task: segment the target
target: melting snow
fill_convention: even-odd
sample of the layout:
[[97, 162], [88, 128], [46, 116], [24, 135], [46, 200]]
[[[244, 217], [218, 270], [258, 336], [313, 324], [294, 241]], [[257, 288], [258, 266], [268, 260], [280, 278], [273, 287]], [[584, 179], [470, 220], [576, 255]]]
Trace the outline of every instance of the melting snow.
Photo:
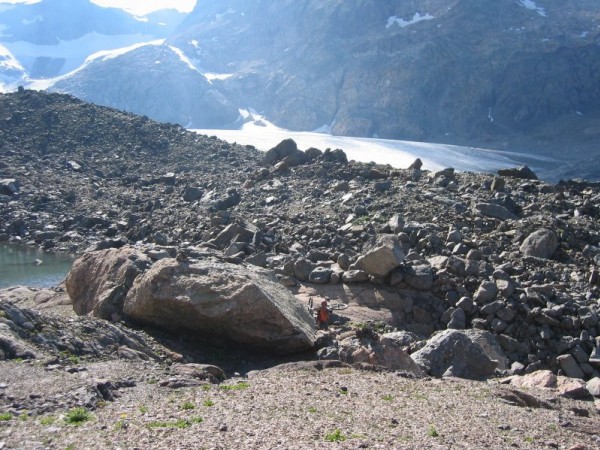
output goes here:
[[394, 16], [389, 17], [386, 27], [388, 29], [395, 24], [403, 28], [408, 26], [422, 21], [434, 19], [434, 17], [427, 13], [423, 15], [416, 11], [412, 19], [408, 20]]
[[183, 52], [182, 50], [178, 48], [173, 46], [169, 46], [169, 47], [173, 52], [177, 54], [181, 61], [185, 63], [190, 69], [199, 73], [201, 73], [200, 71]]
[[94, 60], [102, 58], [102, 60], [107, 60], [112, 59], [130, 52], [134, 50], [145, 46], [152, 45], [158, 46], [164, 44], [165, 39], [156, 40], [147, 42], [139, 42], [135, 44], [129, 46], [111, 50], [103, 50], [90, 55], [85, 61], [86, 64]]
[[296, 132], [278, 128], [263, 117], [251, 111], [240, 110], [241, 116], [250, 121], [245, 123], [240, 130], [191, 130], [201, 134], [212, 135], [230, 142], [255, 146], [258, 150], [266, 151], [285, 139], [291, 138], [297, 143], [299, 148], [304, 149], [315, 147], [323, 150], [327, 148], [342, 148], [349, 158], [357, 161], [387, 164], [400, 168], [407, 168], [418, 156], [423, 161], [425, 169], [436, 170], [452, 167], [460, 171], [493, 172], [501, 168], [512, 167], [526, 163], [535, 170], [537, 164], [551, 159], [517, 153], [441, 144], [367, 138], [342, 137], [312, 132]]
[[537, 12], [540, 16], [545, 17], [546, 17], [546, 14], [544, 8], [540, 7], [538, 7], [536, 3], [532, 0], [517, 0], [517, 3], [526, 8], [533, 11]]
[[9, 49], [2, 45], [0, 45], [0, 70], [7, 71], [15, 71], [24, 72], [25, 70], [15, 57], [10, 51]]
[[210, 73], [206, 72], [208, 73], [203, 73], [204, 77], [211, 83], [215, 80], [225, 80], [230, 78], [234, 76], [234, 74], [226, 74]]

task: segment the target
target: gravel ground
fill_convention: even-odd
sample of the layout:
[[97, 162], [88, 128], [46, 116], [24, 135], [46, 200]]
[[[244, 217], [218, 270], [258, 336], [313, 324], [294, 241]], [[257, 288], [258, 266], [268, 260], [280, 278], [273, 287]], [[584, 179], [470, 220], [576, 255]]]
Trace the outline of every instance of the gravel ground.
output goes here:
[[[36, 364], [5, 362], [0, 363], [0, 380], [3, 384], [2, 399], [22, 403], [29, 397], [60, 398], [60, 407], [51, 413], [32, 416], [23, 413], [0, 424], [0, 448], [39, 449], [279, 449], [360, 448], [383, 449], [499, 449], [514, 448], [539, 449], [599, 448], [600, 417], [592, 402], [575, 401], [556, 397], [552, 391], [528, 391], [537, 398], [548, 402], [552, 409], [513, 406], [500, 397], [511, 389], [496, 382], [477, 382], [455, 379], [407, 379], [392, 373], [379, 373], [347, 368], [340, 368], [317, 371], [306, 365], [282, 366], [264, 371], [250, 373], [248, 378], [230, 379], [220, 385], [206, 385], [176, 389], [162, 387], [160, 381], [168, 376], [168, 370], [158, 364], [124, 361], [107, 361], [83, 365], [85, 370], [72, 373], [62, 370], [49, 371]], [[134, 380], [133, 387], [118, 389], [116, 401], [100, 402], [89, 419], [78, 426], [65, 423], [68, 395], [81, 389], [99, 378], [114, 380]]]

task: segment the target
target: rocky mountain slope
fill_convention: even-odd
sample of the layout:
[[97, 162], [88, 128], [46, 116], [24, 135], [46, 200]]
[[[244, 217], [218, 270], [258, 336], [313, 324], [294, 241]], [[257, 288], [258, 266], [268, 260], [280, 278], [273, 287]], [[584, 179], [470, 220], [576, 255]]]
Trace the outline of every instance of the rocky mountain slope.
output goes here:
[[[178, 439], [179, 428], [190, 446], [206, 442], [193, 431], [206, 428], [212, 441], [242, 448], [307, 446], [317, 448], [327, 440], [342, 441], [341, 448], [421, 448], [426, 445], [500, 448], [514, 442], [562, 448], [597, 446], [600, 348], [598, 185], [580, 182], [542, 183], [527, 169], [510, 169], [495, 175], [421, 171], [417, 160], [410, 169], [348, 162], [342, 150], [298, 149], [288, 140], [265, 154], [118, 111], [94, 106], [64, 95], [23, 91], [0, 96], [0, 239], [83, 254], [63, 287], [42, 292], [14, 288], [1, 292], [0, 347], [7, 362], [0, 363], [6, 390], [1, 397], [9, 445], [18, 447], [17, 436], [33, 436], [25, 449], [49, 438], [51, 420], [57, 448], [80, 439], [84, 447], [109, 442], [146, 442], [150, 448], [161, 439]], [[294, 350], [315, 346], [311, 351], [282, 358], [244, 353], [244, 339], [264, 350], [287, 328]], [[304, 307], [324, 300], [346, 307], [334, 314], [329, 329], [315, 331]], [[455, 389], [466, 403], [457, 411], [473, 418], [486, 433], [467, 431], [454, 414], [436, 415], [444, 405], [456, 405]], [[82, 436], [60, 417], [76, 406], [93, 412], [93, 422], [83, 419]], [[263, 328], [248, 320], [253, 306], [268, 308]], [[501, 378], [503, 385], [448, 381], [455, 377], [474, 379]], [[88, 316], [64, 322], [51, 316], [72, 309]], [[310, 362], [252, 373], [291, 359]], [[40, 392], [28, 397], [33, 377], [44, 380]], [[211, 387], [237, 372], [248, 377]], [[519, 405], [532, 409], [525, 424]], [[424, 412], [416, 418], [403, 415], [416, 408]], [[240, 425], [251, 408], [251, 427]], [[173, 325], [178, 312], [186, 331]], [[114, 435], [107, 430], [114, 427], [130, 433]], [[274, 438], [273, 422], [282, 432]], [[201, 304], [217, 302], [214, 310]]]

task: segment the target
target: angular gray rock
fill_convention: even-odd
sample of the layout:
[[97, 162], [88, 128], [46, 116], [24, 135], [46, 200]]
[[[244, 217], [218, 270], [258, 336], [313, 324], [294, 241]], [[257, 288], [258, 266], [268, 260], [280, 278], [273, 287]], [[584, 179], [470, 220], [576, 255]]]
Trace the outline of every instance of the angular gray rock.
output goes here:
[[591, 396], [597, 397], [600, 397], [600, 378], [598, 377], [594, 377], [596, 378], [591, 379], [587, 382], [586, 387]]
[[432, 376], [440, 377], [449, 371], [454, 376], [471, 379], [480, 379], [488, 377], [494, 374], [500, 362], [491, 358], [487, 345], [481, 345], [479, 341], [483, 338], [489, 340], [490, 333], [476, 330], [461, 331], [457, 330], [445, 330], [433, 336], [424, 347], [411, 355], [414, 361]]
[[109, 249], [86, 253], [75, 262], [66, 279], [66, 290], [73, 303], [73, 309], [79, 315], [91, 315], [109, 320], [118, 319], [121, 314], [126, 294], [131, 287], [135, 278], [150, 266], [151, 261], [148, 257], [132, 247], [125, 247], [118, 249]]
[[5, 195], [12, 196], [18, 193], [19, 189], [19, 185], [16, 179], [3, 179], [1, 180], [0, 181], [0, 195]]
[[429, 290], [433, 287], [434, 277], [433, 272], [431, 266], [426, 264], [421, 264], [417, 265], [411, 266], [408, 270], [403, 273], [404, 277], [404, 281], [411, 287], [418, 290]]
[[573, 378], [578, 378], [582, 379], [585, 378], [585, 374], [581, 369], [579, 365], [573, 356], [569, 354], [557, 357], [557, 361], [564, 372], [566, 376]]
[[501, 169], [497, 171], [500, 176], [504, 176], [522, 179], [533, 180], [537, 180], [538, 178], [536, 174], [527, 166], [527, 165], [515, 168]]
[[559, 246], [559, 239], [555, 232], [549, 229], [540, 229], [530, 234], [524, 241], [520, 247], [521, 253], [526, 256], [531, 256], [546, 259], [552, 258]]
[[498, 289], [495, 283], [490, 281], [483, 281], [473, 296], [473, 299], [476, 304], [486, 304], [494, 300], [498, 292]]
[[287, 139], [280, 142], [279, 144], [267, 151], [262, 162], [266, 166], [272, 166], [279, 162], [284, 161], [288, 167], [296, 166], [305, 163], [308, 159], [304, 152], [298, 149], [294, 140], [290, 139]]
[[516, 220], [519, 218], [517, 216], [506, 208], [502, 206], [496, 204], [490, 203], [480, 203], [475, 206], [475, 210], [485, 216], [494, 218], [502, 220]]
[[405, 255], [397, 236], [393, 235], [381, 235], [374, 247], [358, 258], [355, 264], [350, 267], [351, 271], [357, 269], [362, 270], [375, 277], [380, 278], [384, 278], [393, 270], [399, 266], [404, 261]]
[[249, 348], [284, 354], [300, 352], [313, 347], [315, 338], [313, 318], [288, 290], [279, 284], [269, 272], [259, 269], [209, 260], [187, 263], [181, 263], [174, 259], [164, 259], [154, 264], [142, 277], [136, 280], [125, 301], [124, 313], [135, 321], [179, 333], [185, 332], [211, 338], [225, 339]]

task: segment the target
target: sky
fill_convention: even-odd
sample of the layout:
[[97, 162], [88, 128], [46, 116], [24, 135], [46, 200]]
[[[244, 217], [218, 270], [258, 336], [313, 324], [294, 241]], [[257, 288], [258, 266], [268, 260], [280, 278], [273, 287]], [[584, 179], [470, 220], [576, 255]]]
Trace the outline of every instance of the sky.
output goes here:
[[[143, 15], [159, 9], [170, 8], [174, 8], [184, 12], [188, 12], [192, 10], [195, 5], [197, 0], [92, 0], [92, 2], [102, 6], [120, 8], [125, 9], [137, 15]], [[41, 0], [0, 0], [0, 4], [5, 3], [35, 3]]]

